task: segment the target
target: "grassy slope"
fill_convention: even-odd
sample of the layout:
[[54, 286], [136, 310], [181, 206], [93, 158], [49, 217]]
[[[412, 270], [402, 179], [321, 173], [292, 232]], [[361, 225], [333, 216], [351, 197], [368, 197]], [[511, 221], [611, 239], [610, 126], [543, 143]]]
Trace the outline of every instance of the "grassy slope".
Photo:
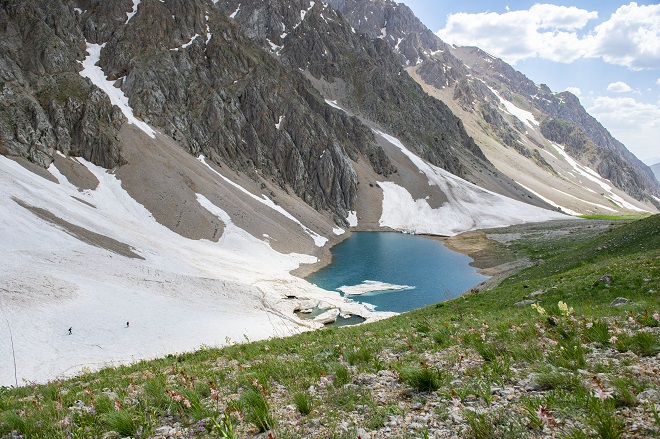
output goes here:
[[[660, 432], [660, 421], [654, 404], [637, 396], [650, 389], [660, 390], [658, 371], [660, 345], [657, 315], [660, 310], [660, 215], [595, 232], [572, 235], [549, 235], [547, 239], [519, 240], [508, 245], [519, 255], [543, 261], [504, 280], [498, 287], [368, 325], [320, 331], [293, 337], [212, 349], [86, 374], [70, 380], [0, 390], [0, 439], [19, 433], [32, 438], [69, 437], [101, 437], [111, 429], [123, 437], [163, 437], [168, 425], [187, 437], [246, 437], [272, 427], [274, 437], [356, 437], [362, 430], [383, 433], [388, 429], [392, 437], [431, 437], [453, 432], [463, 437], [652, 437]], [[537, 292], [540, 310], [514, 304]], [[608, 306], [618, 296], [633, 301], [618, 308]], [[575, 310], [560, 311], [559, 300]]]

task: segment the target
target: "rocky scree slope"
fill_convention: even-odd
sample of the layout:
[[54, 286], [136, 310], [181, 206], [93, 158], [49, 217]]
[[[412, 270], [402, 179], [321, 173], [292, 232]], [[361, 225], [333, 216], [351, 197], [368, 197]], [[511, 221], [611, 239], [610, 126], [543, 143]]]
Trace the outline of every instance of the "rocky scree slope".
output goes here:
[[117, 133], [125, 118], [118, 108], [113, 108], [105, 94], [79, 75], [79, 61], [85, 57], [84, 23], [71, 5], [58, 0], [5, 2], [0, 10], [0, 113], [0, 154], [23, 157], [45, 168], [52, 162], [55, 149], [67, 155], [80, 156], [109, 169], [122, 163]]
[[513, 100], [514, 96], [539, 115], [541, 131], [545, 138], [564, 146], [567, 153], [576, 160], [586, 164], [615, 185], [637, 199], [650, 201], [658, 207], [660, 203], [655, 197], [660, 196], [660, 187], [651, 170], [631, 153], [602, 126], [596, 119], [587, 113], [580, 103], [578, 98], [569, 92], [554, 93], [544, 84], [538, 85], [500, 59], [494, 58], [477, 48], [459, 48], [454, 51], [461, 58], [465, 59], [472, 73], [500, 92], [505, 99]]
[[114, 80], [128, 98], [135, 115], [178, 141], [194, 155], [203, 154], [217, 163], [222, 162], [255, 178], [260, 174], [293, 191], [314, 208], [333, 212], [337, 223], [344, 223], [356, 193], [358, 181], [350, 161], [364, 155], [376, 172], [386, 175], [395, 171], [383, 152], [376, 144], [371, 131], [356, 119], [328, 106], [302, 74], [285, 67], [240, 33], [212, 3], [196, 0], [186, 2], [144, 0], [135, 11], [132, 1], [18, 1], [2, 9], [2, 102], [2, 153], [22, 157], [45, 167], [49, 165], [56, 150], [68, 155], [81, 156], [96, 164], [110, 168], [122, 164], [121, 147], [117, 135], [124, 118], [103, 93], [78, 74], [87, 43], [103, 45], [99, 63], [109, 80]]
[[649, 202], [657, 206], [660, 187], [649, 168], [635, 157], [580, 105], [579, 100], [568, 92], [554, 93], [546, 86], [536, 84], [504, 62], [489, 55], [477, 48], [455, 48], [446, 44], [421, 23], [408, 7], [390, 0], [329, 0], [329, 4], [344, 14], [349, 24], [359, 31], [385, 42], [390, 46], [404, 66], [418, 66], [417, 71], [424, 82], [439, 89], [453, 88], [453, 99], [466, 111], [477, 114], [491, 136], [503, 145], [511, 148], [549, 172], [555, 172], [535, 148], [526, 147], [522, 138], [525, 134], [524, 124], [508, 123], [494, 104], [499, 100], [488, 87], [496, 88], [506, 100], [513, 101], [514, 94], [525, 102], [525, 106], [533, 111], [541, 122], [541, 131], [545, 139], [563, 145], [570, 156], [589, 167], [637, 200]]
[[496, 170], [467, 133], [461, 122], [444, 103], [430, 97], [403, 69], [401, 60], [383, 40], [359, 32], [342, 14], [327, 4], [304, 1], [281, 0], [270, 2], [228, 0], [217, 4], [234, 20], [243, 33], [269, 50], [283, 65], [306, 72], [328, 98], [338, 101], [341, 106], [369, 123], [374, 123], [401, 139], [408, 147], [430, 162], [470, 181], [479, 182], [486, 175], [492, 188], [499, 192], [515, 197], [520, 188]]
[[[631, 153], [582, 107], [577, 97], [568, 92], [554, 93], [545, 84], [537, 85], [503, 61], [493, 57], [477, 48], [452, 48], [452, 52], [470, 67], [468, 75], [454, 84], [454, 98], [467, 111], [479, 113], [488, 126], [492, 127], [501, 143], [513, 147], [524, 156], [530, 158], [535, 150], [522, 146], [528, 133], [523, 123], [511, 125], [493, 111], [493, 103], [500, 99], [493, 94], [494, 89], [502, 98], [532, 112], [540, 124], [540, 131], [545, 140], [562, 145], [569, 156], [590, 168], [635, 199], [659, 206], [660, 187], [651, 170]], [[437, 75], [438, 69], [447, 67], [438, 65], [437, 61], [427, 61], [417, 69], [424, 81], [438, 88], [447, 87], [448, 83], [444, 77]]]

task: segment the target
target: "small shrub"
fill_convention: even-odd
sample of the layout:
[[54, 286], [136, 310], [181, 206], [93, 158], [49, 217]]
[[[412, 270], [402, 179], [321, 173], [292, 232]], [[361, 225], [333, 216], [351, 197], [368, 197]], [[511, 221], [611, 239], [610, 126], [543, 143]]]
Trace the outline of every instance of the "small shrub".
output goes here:
[[338, 364], [332, 364], [330, 368], [331, 372], [331, 376], [333, 377], [333, 384], [338, 387], [340, 387], [350, 382], [350, 375], [347, 367], [341, 364], [337, 363]]
[[137, 420], [134, 418], [132, 413], [124, 409], [120, 409], [112, 412], [107, 413], [102, 416], [103, 421], [107, 424], [110, 429], [119, 433], [122, 437], [131, 436], [136, 436], [139, 428]]
[[446, 327], [444, 327], [436, 331], [431, 334], [431, 338], [438, 344], [438, 348], [442, 349], [454, 345], [456, 342], [455, 336], [455, 331]]
[[657, 313], [652, 314], [646, 309], [637, 317], [637, 321], [643, 325], [647, 327], [657, 327], [660, 325], [660, 321], [659, 317]]
[[589, 343], [593, 342], [597, 342], [603, 344], [609, 343], [610, 335], [608, 326], [606, 322], [600, 320], [592, 323], [591, 327], [585, 327], [584, 332], [585, 341]]
[[610, 381], [615, 390], [614, 399], [615, 405], [618, 407], [634, 407], [637, 405], [638, 401], [634, 393], [629, 384], [628, 380], [620, 378], [615, 378]]
[[568, 338], [566, 339], [560, 339], [559, 344], [548, 356], [548, 360], [552, 365], [569, 369], [574, 371], [585, 367], [586, 364], [585, 351], [584, 347], [578, 338]]
[[523, 361], [533, 363], [540, 360], [544, 358], [543, 351], [537, 343], [532, 345], [520, 345], [514, 346], [511, 352], [511, 357], [519, 361]]
[[27, 419], [14, 412], [5, 412], [0, 418], [0, 432], [8, 434], [15, 431], [21, 434], [25, 434], [29, 432], [28, 424]]
[[620, 439], [626, 431], [625, 422], [616, 415], [612, 407], [609, 407], [597, 400], [591, 405], [589, 424], [596, 432], [599, 439]]
[[616, 348], [621, 352], [631, 351], [640, 356], [653, 356], [660, 352], [660, 341], [654, 334], [646, 332], [639, 332], [632, 336], [622, 336], [616, 343]]
[[299, 413], [303, 415], [307, 415], [311, 412], [312, 408], [312, 401], [313, 403], [312, 397], [309, 393], [304, 391], [294, 393], [293, 397], [294, 403]]
[[238, 434], [235, 429], [234, 422], [229, 415], [225, 415], [220, 418], [213, 420], [212, 432], [217, 432], [220, 438], [229, 439], [239, 439]]
[[269, 405], [264, 395], [254, 388], [250, 388], [241, 395], [241, 402], [242, 412], [245, 419], [259, 429], [260, 432], [264, 432], [273, 428], [275, 422], [271, 414]]
[[368, 348], [364, 347], [349, 349], [344, 350], [344, 356], [347, 362], [351, 365], [355, 365], [359, 363], [366, 363], [370, 361], [372, 357], [372, 353]]
[[566, 390], [575, 390], [583, 388], [584, 386], [579, 377], [569, 373], [564, 373], [554, 369], [538, 372], [535, 380], [543, 390], [563, 389]]
[[168, 397], [166, 393], [166, 379], [164, 375], [161, 374], [153, 378], [146, 380], [143, 386], [145, 397], [149, 405], [164, 410], [168, 408], [171, 402], [171, 398]]
[[469, 410], [465, 410], [465, 415], [468, 426], [467, 437], [471, 439], [499, 439], [500, 436], [495, 427], [494, 423], [484, 414], [478, 414]]
[[358, 392], [355, 387], [349, 386], [337, 390], [332, 394], [331, 399], [332, 404], [338, 408], [344, 411], [349, 412], [355, 410], [356, 405], [360, 402], [361, 396]]
[[424, 392], [431, 392], [440, 388], [447, 380], [446, 373], [435, 368], [424, 366], [403, 369], [400, 373], [401, 378], [405, 383], [418, 390]]
[[366, 425], [367, 430], [377, 430], [385, 426], [386, 423], [389, 418], [389, 414], [386, 408], [378, 407], [368, 413], [366, 417]]
[[114, 410], [114, 403], [107, 395], [103, 394], [96, 398], [96, 402], [95, 409], [98, 414], [108, 413]]

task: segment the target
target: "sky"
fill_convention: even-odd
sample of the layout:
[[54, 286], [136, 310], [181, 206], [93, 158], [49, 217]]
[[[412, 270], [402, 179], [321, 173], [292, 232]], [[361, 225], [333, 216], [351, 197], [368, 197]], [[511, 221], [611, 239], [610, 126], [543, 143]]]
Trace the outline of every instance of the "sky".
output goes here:
[[447, 0], [396, 0], [409, 6], [426, 26], [448, 43], [464, 46], [468, 45], [477, 46], [491, 54], [504, 60], [536, 83], [544, 83], [556, 92], [568, 90], [578, 96], [583, 106], [620, 141], [641, 160], [650, 165], [660, 162], [660, 3], [651, 1], [624, 2], [611, 0], [584, 0], [539, 2], [519, 0], [492, 1], [482, 0], [451, 1]]

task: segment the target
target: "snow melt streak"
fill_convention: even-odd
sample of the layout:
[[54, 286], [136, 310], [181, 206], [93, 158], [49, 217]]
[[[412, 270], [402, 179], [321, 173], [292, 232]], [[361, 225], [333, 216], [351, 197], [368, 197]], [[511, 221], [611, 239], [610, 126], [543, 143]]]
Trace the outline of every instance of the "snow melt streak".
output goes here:
[[449, 236], [468, 230], [555, 219], [567, 219], [567, 216], [523, 203], [481, 188], [435, 166], [429, 164], [411, 152], [397, 139], [374, 129], [376, 134], [384, 138], [402, 151], [428, 179], [428, 184], [438, 186], [449, 200], [437, 209], [433, 209], [425, 199], [414, 200], [406, 189], [392, 182], [378, 182], [383, 191], [383, 210], [379, 225], [413, 233], [425, 233]]
[[135, 125], [151, 137], [155, 139], [155, 132], [149, 125], [135, 117], [132, 109], [127, 98], [121, 89], [115, 87], [112, 81], [108, 81], [102, 69], [97, 64], [100, 60], [100, 53], [105, 44], [102, 45], [87, 43], [87, 49], [88, 55], [82, 63], [83, 69], [80, 73], [81, 76], [88, 78], [98, 87], [106, 93], [110, 99], [112, 104], [118, 106], [130, 123]]

